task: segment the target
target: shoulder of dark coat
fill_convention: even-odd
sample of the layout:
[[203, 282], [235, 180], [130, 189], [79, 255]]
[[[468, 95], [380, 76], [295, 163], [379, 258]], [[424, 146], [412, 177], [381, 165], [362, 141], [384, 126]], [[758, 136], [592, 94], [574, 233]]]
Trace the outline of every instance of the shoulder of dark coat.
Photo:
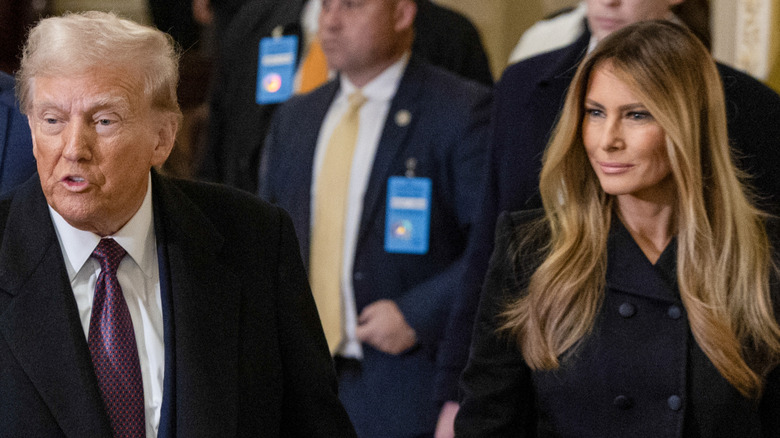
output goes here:
[[[507, 255], [514, 271], [514, 276], [520, 284], [525, 284], [530, 277], [538, 268], [546, 257], [550, 236], [550, 230], [542, 209], [534, 209], [512, 212], [504, 212], [499, 219], [496, 234], [496, 247], [502, 246], [506, 247]], [[501, 241], [509, 243], [500, 245]]]
[[[201, 210], [203, 214], [218, 225], [222, 224], [249, 225], [253, 222], [278, 221], [280, 208], [269, 203], [251, 193], [221, 184], [196, 181], [160, 176], [160, 182], [170, 188], [165, 192], [174, 195], [179, 192]], [[184, 200], [178, 199], [174, 202], [181, 202]], [[170, 203], [170, 199], [165, 201]]]

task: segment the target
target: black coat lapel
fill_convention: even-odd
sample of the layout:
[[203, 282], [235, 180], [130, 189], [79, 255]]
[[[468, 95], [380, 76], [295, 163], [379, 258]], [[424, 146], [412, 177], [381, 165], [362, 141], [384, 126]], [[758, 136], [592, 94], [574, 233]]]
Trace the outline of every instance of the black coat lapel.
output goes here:
[[654, 265], [649, 261], [629, 232], [618, 218], [614, 217], [608, 240], [607, 254], [608, 258], [606, 278], [606, 284], [608, 288], [663, 301], [674, 302], [679, 301], [679, 293], [677, 289], [676, 268], [676, 239], [672, 240]]
[[[163, 291], [163, 300], [169, 299], [173, 321], [166, 324], [166, 339], [172, 330], [175, 347], [175, 388], [176, 436], [230, 436], [235, 434], [237, 417], [236, 392], [238, 381], [238, 330], [240, 295], [232, 292], [240, 288], [237, 276], [232, 273], [231, 267], [223, 264], [220, 256], [225, 242], [220, 233], [188, 196], [169, 180], [155, 174], [153, 181], [157, 243], [163, 245], [161, 262], [166, 264], [160, 272], [168, 271], [167, 291]], [[167, 354], [166, 363], [171, 355]]]
[[101, 400], [86, 341], [56, 235], [38, 179], [34, 177], [20, 188], [11, 205], [0, 254], [0, 287], [12, 297], [0, 316], [0, 332], [22, 368], [67, 437], [111, 437], [110, 425]]

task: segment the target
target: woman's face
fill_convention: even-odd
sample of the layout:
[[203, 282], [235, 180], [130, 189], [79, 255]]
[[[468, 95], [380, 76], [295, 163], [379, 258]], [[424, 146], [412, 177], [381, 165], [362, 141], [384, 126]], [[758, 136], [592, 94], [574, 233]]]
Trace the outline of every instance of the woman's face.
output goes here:
[[583, 142], [592, 167], [599, 179], [602, 188], [606, 193], [619, 197], [632, 197], [666, 204], [674, 195], [674, 186], [666, 149], [666, 136], [663, 129], [625, 82], [616, 77], [610, 62], [598, 66], [591, 72], [585, 98], [582, 125]]

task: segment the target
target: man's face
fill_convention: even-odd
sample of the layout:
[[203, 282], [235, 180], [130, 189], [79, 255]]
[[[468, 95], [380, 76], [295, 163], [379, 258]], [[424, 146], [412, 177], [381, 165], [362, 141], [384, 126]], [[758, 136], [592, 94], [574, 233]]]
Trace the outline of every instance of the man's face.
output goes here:
[[685, 0], [587, 0], [587, 15], [588, 25], [593, 35], [600, 41], [614, 31], [639, 21], [668, 18], [672, 7], [683, 2]]
[[[364, 85], [396, 60], [399, 53], [399, 33], [411, 26], [408, 17], [408, 7], [414, 7], [410, 0], [322, 0], [322, 8], [320, 13], [318, 34], [330, 68], [345, 75], [358, 86]], [[414, 15], [412, 11], [411, 22]]]
[[149, 99], [144, 95], [138, 73], [104, 67], [98, 67], [77, 75], [60, 77], [50, 76], [35, 77], [32, 88], [32, 105], [28, 115], [33, 139], [33, 150], [43, 191], [49, 205], [73, 226], [102, 236], [115, 233], [135, 214], [142, 202], [146, 192], [150, 167], [164, 163], [172, 147], [177, 125], [175, 117], [152, 109]]

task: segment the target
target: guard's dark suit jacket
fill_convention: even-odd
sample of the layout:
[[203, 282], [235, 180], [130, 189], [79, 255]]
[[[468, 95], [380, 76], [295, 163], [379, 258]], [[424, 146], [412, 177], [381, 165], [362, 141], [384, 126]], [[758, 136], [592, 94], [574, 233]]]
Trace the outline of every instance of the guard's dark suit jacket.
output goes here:
[[[496, 200], [496, 212], [540, 207], [541, 203], [537, 193], [542, 154], [546, 146], [578, 64], [585, 55], [591, 35], [586, 31], [579, 39], [567, 47], [533, 57], [513, 65], [506, 69], [494, 92], [493, 130], [491, 144], [491, 199]], [[746, 74], [718, 63], [718, 67], [724, 86], [727, 108], [729, 138], [738, 157], [738, 166], [753, 176], [752, 182], [762, 199], [759, 205], [775, 213], [780, 213], [780, 177], [776, 171], [780, 166], [780, 105], [780, 95]]]
[[[693, 338], [677, 286], [675, 241], [669, 244], [655, 265], [651, 264], [624, 226], [616, 218], [608, 239], [607, 256], [606, 292], [593, 328], [573, 355], [556, 371], [532, 371], [525, 363], [515, 340], [496, 331], [500, 324], [499, 313], [527, 287], [530, 277], [544, 259], [543, 247], [549, 235], [547, 230], [522, 228], [540, 215], [541, 209], [502, 215], [496, 231], [496, 243], [480, 304], [469, 362], [461, 380], [465, 397], [456, 421], [456, 435], [463, 438], [510, 437], [552, 437], [743, 438], [780, 437], [780, 367], [771, 372], [761, 402], [746, 399], [720, 375]], [[535, 238], [520, 249], [520, 239], [529, 235]], [[775, 287], [772, 292], [776, 301], [779, 292]]]
[[[153, 174], [153, 202], [162, 294], [165, 347], [165, 377], [160, 437], [270, 437], [355, 436], [336, 394], [334, 372], [288, 216], [283, 211], [237, 191], [217, 186], [173, 180]], [[0, 426], [0, 437], [111, 437], [109, 421], [102, 404], [87, 345], [55, 231], [37, 175], [0, 201]]]
[[[433, 431], [438, 413], [434, 390], [440, 387], [455, 386], [459, 370], [437, 368], [436, 362], [447, 354], [440, 347], [452, 304], [463, 291], [465, 272], [463, 258], [469, 245], [483, 190], [489, 107], [489, 90], [478, 84], [466, 81], [412, 56], [391, 104], [374, 160], [365, 195], [357, 240], [352, 279], [358, 312], [371, 303], [381, 299], [394, 300], [417, 335], [420, 346], [398, 356], [387, 355], [365, 345], [361, 373], [358, 379], [339, 378], [340, 396], [360, 436], [375, 438], [415, 436]], [[307, 95], [296, 97], [281, 106], [275, 117], [267, 142], [261, 174], [261, 196], [290, 211], [300, 241], [303, 258], [308, 260], [310, 240], [310, 210], [313, 160], [320, 127], [339, 86], [339, 81], [333, 81]], [[415, 176], [431, 178], [432, 186], [429, 251], [423, 255], [386, 253], [384, 248], [387, 184], [390, 176], [404, 176], [408, 159], [416, 159]], [[466, 331], [452, 335], [464, 343], [470, 334]], [[411, 117], [404, 121], [404, 111]]]
[[28, 179], [36, 170], [35, 160], [32, 151], [32, 141], [29, 127], [25, 116], [21, 114], [14, 96], [14, 78], [0, 71], [0, 194], [8, 191]]

